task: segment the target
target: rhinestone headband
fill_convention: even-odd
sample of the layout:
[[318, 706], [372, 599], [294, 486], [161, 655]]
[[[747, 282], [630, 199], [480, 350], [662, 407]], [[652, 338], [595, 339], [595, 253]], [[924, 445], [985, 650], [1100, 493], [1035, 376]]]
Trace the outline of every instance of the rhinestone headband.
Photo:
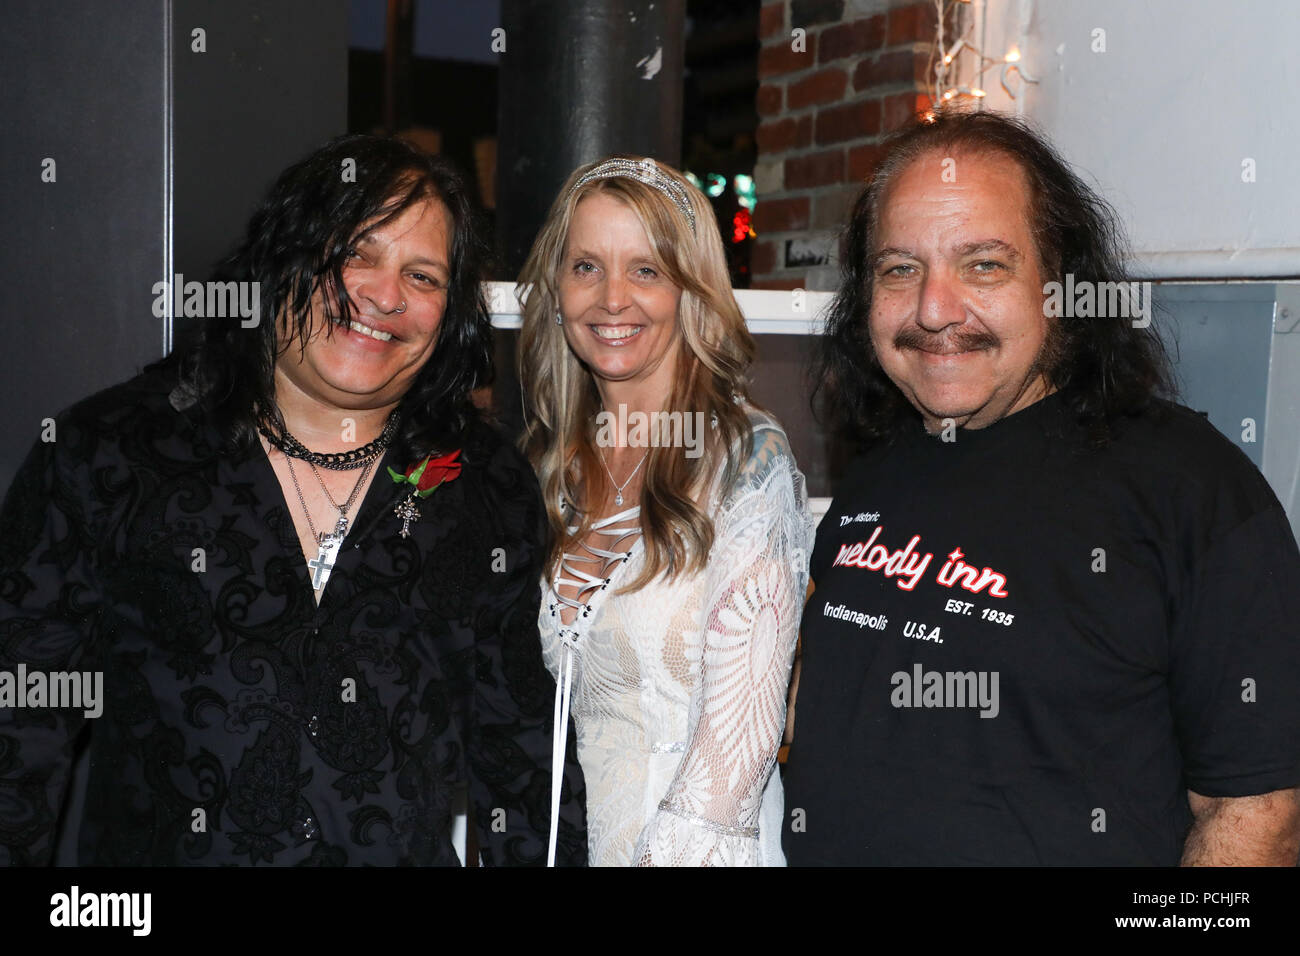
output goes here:
[[631, 178], [657, 189], [671, 200], [686, 218], [693, 234], [696, 226], [695, 216], [686, 191], [678, 182], [666, 176], [652, 159], [646, 158], [639, 161], [624, 159], [611, 159], [600, 164], [580, 177], [571, 189], [571, 193], [590, 181], [617, 177]]

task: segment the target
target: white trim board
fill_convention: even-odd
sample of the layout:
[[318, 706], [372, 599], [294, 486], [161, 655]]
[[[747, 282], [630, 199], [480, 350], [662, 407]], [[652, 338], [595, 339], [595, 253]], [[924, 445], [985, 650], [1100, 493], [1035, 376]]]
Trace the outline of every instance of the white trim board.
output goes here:
[[[783, 334], [816, 335], [821, 333], [821, 320], [834, 298], [834, 293], [798, 289], [794, 290], [735, 290], [734, 295], [751, 332], [755, 334]], [[493, 328], [506, 330], [519, 329], [522, 324], [522, 309], [516, 293], [516, 284], [512, 282], [486, 282], [484, 288]]]

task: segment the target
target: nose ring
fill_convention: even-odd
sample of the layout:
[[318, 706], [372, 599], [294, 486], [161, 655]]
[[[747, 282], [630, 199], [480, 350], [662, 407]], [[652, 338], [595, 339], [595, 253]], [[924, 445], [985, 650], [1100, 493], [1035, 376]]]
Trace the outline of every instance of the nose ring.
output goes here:
[[405, 312], [407, 307], [405, 300], [402, 300], [401, 307], [394, 309], [394, 313], [401, 314]]

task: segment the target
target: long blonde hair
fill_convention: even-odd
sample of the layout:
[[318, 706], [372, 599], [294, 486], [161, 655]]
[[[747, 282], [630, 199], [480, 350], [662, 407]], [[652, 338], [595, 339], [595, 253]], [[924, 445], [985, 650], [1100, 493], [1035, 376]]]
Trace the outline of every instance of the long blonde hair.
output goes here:
[[[717, 428], [704, 427], [703, 449], [698, 458], [689, 458], [678, 449], [651, 446], [645, 461], [640, 513], [645, 559], [641, 574], [619, 591], [636, 591], [664, 571], [670, 580], [679, 573], [702, 571], [713, 542], [713, 524], [698, 500], [719, 467], [724, 467], [723, 489], [729, 488], [740, 464], [752, 451], [752, 436], [743, 402], [751, 404], [746, 376], [755, 354], [755, 344], [732, 293], [721, 239], [709, 201], [675, 170], [657, 163], [660, 174], [681, 184], [694, 213], [695, 231], [670, 198], [658, 189], [625, 175], [594, 179], [574, 189], [576, 181], [599, 164], [593, 163], [575, 169], [557, 196], [520, 273], [518, 291], [524, 304], [519, 356], [525, 423], [521, 446], [539, 475], [551, 532], [547, 568], [553, 570], [564, 551], [587, 535], [594, 519], [592, 504], [604, 501], [603, 472], [596, 443], [595, 419], [601, 405], [593, 376], [568, 347], [563, 328], [553, 320], [559, 306], [558, 282], [574, 209], [583, 198], [600, 191], [626, 204], [642, 222], [661, 273], [681, 290], [677, 319], [682, 343], [666, 410], [684, 415], [702, 412], [706, 424], [716, 417]], [[574, 506], [580, 520], [575, 533], [568, 533], [560, 499]], [[727, 451], [739, 441], [739, 459], [730, 458]]]

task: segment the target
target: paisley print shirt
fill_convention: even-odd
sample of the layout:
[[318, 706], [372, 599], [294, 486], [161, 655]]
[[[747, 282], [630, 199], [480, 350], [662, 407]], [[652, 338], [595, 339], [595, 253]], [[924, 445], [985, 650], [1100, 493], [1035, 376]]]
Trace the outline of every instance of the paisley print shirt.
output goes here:
[[[456, 800], [466, 788], [484, 864], [544, 864], [548, 836], [553, 682], [541, 660], [537, 624], [544, 525], [537, 483], [524, 458], [486, 424], [472, 425], [462, 449], [462, 475], [419, 503], [421, 516], [404, 540], [393, 508], [407, 496], [386, 474], [407, 466], [390, 447], [355, 514], [318, 606], [285, 496], [263, 451], [239, 459], [218, 453], [219, 437], [194, 408], [170, 400], [172, 380], [158, 367], [76, 405], [56, 420], [53, 440], [37, 441], [4, 501], [0, 522], [0, 864], [49, 863], [75, 742], [89, 734], [89, 786], [76, 854], [82, 865], [457, 865], [450, 834]], [[585, 864], [584, 785], [573, 758], [566, 764], [557, 861]], [[52, 682], [102, 674], [100, 713], [36, 691], [37, 674]]]

